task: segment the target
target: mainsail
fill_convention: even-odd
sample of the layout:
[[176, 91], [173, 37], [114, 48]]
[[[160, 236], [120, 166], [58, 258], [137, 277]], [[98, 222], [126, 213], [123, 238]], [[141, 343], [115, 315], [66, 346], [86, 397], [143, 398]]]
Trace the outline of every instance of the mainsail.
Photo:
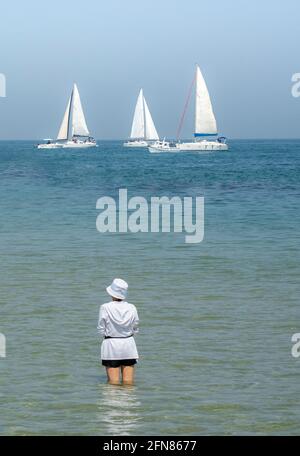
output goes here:
[[159, 139], [155, 126], [143, 93], [143, 90], [141, 89], [138, 97], [135, 109], [134, 115], [130, 137], [131, 139], [148, 140], [155, 140]]
[[195, 137], [204, 136], [213, 136], [217, 135], [217, 129], [216, 120], [213, 111], [209, 94], [205, 81], [201, 72], [199, 66], [197, 66], [196, 73], [196, 98], [195, 121]]
[[133, 139], [144, 139], [145, 133], [145, 129], [144, 108], [144, 103], [143, 90], [141, 89], [138, 97], [135, 109], [132, 126], [130, 138]]
[[145, 124], [145, 139], [148, 140], [158, 140], [159, 138], [158, 134], [156, 129], [151, 115], [147, 104], [145, 98], [144, 99], [144, 104]]
[[81, 136], [85, 137], [90, 135], [85, 119], [78, 90], [77, 86], [78, 85], [74, 84], [73, 91], [73, 106], [72, 129], [72, 135], [75, 136]]
[[69, 99], [65, 113], [63, 119], [62, 124], [61, 124], [57, 138], [57, 140], [67, 140], [68, 138], [69, 126], [70, 116], [70, 112], [71, 106], [72, 94], [70, 98], [71, 99]]

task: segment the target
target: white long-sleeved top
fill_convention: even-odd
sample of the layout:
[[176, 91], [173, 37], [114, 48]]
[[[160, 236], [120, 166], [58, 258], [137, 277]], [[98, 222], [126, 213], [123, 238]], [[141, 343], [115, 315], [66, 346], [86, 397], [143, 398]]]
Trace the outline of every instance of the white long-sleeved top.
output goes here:
[[101, 360], [107, 360], [138, 359], [138, 353], [134, 337], [127, 337], [138, 332], [139, 317], [135, 306], [125, 301], [111, 301], [100, 306], [98, 326], [97, 327], [98, 333], [102, 336], [107, 336], [114, 337], [111, 339], [104, 339], [101, 346]]

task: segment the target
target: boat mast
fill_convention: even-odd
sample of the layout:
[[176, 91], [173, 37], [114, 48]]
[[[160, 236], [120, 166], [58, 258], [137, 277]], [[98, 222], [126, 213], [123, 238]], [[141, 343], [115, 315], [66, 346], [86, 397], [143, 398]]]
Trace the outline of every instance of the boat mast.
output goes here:
[[70, 102], [70, 106], [68, 118], [67, 134], [67, 138], [68, 140], [70, 139], [69, 135], [70, 131], [71, 113], [72, 110], [73, 100], [74, 86], [71, 94]]
[[146, 117], [145, 102], [144, 93], [143, 95], [143, 110], [144, 126], [144, 140], [146, 140], [147, 129], [146, 124]]

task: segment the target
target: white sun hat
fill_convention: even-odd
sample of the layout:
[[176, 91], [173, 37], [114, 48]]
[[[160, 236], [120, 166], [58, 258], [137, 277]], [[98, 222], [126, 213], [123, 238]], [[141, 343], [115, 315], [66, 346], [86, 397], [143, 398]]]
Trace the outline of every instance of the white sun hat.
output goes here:
[[125, 281], [119, 278], [115, 278], [117, 279], [114, 279], [111, 285], [106, 288], [107, 293], [111, 296], [118, 299], [125, 300], [127, 295], [128, 285]]

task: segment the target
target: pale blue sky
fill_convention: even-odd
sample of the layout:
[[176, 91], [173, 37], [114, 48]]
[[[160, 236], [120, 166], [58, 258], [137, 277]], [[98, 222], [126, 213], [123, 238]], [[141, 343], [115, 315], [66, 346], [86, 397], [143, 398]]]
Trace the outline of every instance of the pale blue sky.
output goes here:
[[[139, 88], [142, 86], [160, 136], [174, 137], [196, 64], [200, 65], [211, 95], [220, 133], [232, 138], [287, 137], [300, 137], [300, 98], [296, 99], [291, 96], [291, 75], [300, 71], [299, 47], [300, 43], [300, 0], [104, 0], [53, 0], [48, 2], [33, 0], [12, 0], [2, 3], [0, 13], [0, 73], [5, 73], [7, 80], [7, 99], [0, 98], [0, 138], [33, 138], [53, 137], [57, 134], [73, 81], [78, 84], [89, 128], [96, 138], [126, 138], [130, 130], [134, 106]], [[183, 129], [183, 137], [193, 137], [193, 102]]]

